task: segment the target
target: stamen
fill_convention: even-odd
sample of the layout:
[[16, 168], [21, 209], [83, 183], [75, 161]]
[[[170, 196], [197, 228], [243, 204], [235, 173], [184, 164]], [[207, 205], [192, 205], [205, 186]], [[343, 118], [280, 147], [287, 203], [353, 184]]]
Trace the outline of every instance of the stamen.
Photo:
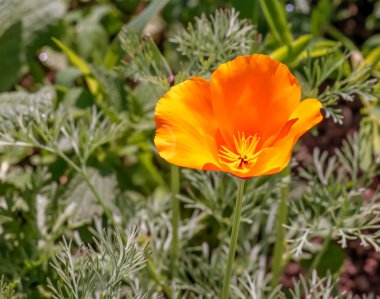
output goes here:
[[242, 169], [243, 168], [247, 168], [252, 165], [256, 163], [257, 157], [257, 153], [255, 153], [258, 144], [260, 139], [257, 135], [246, 138], [244, 132], [242, 133], [238, 132], [238, 138], [236, 138], [234, 134], [233, 137], [235, 148], [235, 152], [222, 145], [219, 156], [225, 161], [221, 162], [228, 164], [233, 167]]

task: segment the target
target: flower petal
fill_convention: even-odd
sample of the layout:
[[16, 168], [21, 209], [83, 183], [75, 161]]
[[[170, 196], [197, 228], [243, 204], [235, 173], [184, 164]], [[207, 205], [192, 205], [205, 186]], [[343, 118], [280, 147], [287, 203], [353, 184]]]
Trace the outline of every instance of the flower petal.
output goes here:
[[321, 102], [316, 99], [305, 99], [300, 103], [296, 109], [292, 114], [289, 119], [298, 119], [294, 124], [290, 130], [289, 134], [294, 134], [295, 138], [294, 144], [296, 143], [299, 137], [309, 130], [318, 123], [322, 121], [323, 117], [321, 112], [322, 106]]
[[216, 127], [213, 120], [212, 111], [210, 100], [209, 82], [201, 78], [193, 78], [171, 88], [165, 96], [158, 101], [155, 112], [156, 134], [154, 141], [160, 156], [169, 162], [179, 166], [200, 169], [205, 165], [213, 165], [218, 164], [215, 158], [217, 154], [214, 137]]
[[263, 140], [278, 133], [283, 127], [300, 102], [301, 94], [300, 88], [296, 79], [285, 65], [264, 55], [252, 55], [248, 56], [239, 57], [218, 67], [211, 77], [211, 97], [212, 105], [215, 117], [224, 139], [228, 143], [232, 146], [232, 135], [240, 131], [252, 136], [257, 135]]
[[267, 175], [277, 173], [284, 169], [288, 165], [291, 155], [291, 151], [285, 151], [284, 153], [284, 148], [276, 147], [271, 147], [269, 148], [265, 148], [261, 150], [257, 153], [257, 162], [249, 169], [240, 169], [232, 168], [228, 170], [223, 170], [229, 172], [239, 177], [244, 178], [248, 178], [256, 176]]
[[321, 113], [322, 104], [316, 99], [305, 99], [300, 103], [292, 114], [289, 118], [289, 122], [296, 120], [291, 127], [287, 135], [283, 136], [284, 135], [280, 136], [274, 141], [273, 146], [282, 146], [282, 144], [287, 143], [287, 139], [292, 139], [293, 141], [291, 147], [293, 147], [300, 137], [318, 123], [322, 121], [323, 117]]
[[262, 149], [257, 162], [252, 168], [248, 174], [248, 176], [255, 176], [271, 174], [279, 172], [287, 166], [289, 162], [293, 148], [296, 143], [301, 136], [310, 129], [321, 121], [323, 117], [320, 111], [323, 105], [316, 99], [306, 99], [300, 103], [296, 109], [291, 115], [288, 122], [289, 126], [286, 127], [287, 134], [279, 134], [278, 139], [274, 141], [273, 145], [270, 147]]
[[278, 139], [274, 141], [272, 147], [263, 148], [258, 154], [257, 161], [248, 172], [235, 174], [236, 175], [242, 177], [249, 177], [272, 174], [280, 172], [282, 170], [288, 165], [294, 145], [303, 134], [320, 122], [323, 118], [321, 112], [322, 104], [316, 99], [306, 99], [300, 103], [290, 117], [283, 129], [277, 137]]

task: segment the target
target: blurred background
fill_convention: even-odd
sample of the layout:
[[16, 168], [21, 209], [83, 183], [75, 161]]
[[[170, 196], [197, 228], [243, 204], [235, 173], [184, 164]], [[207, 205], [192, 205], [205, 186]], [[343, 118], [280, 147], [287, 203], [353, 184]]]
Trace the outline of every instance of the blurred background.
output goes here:
[[[62, 0], [46, 1], [39, 0], [21, 1], [10, 1], [2, 0], [1, 27], [1, 72], [0, 91], [12, 90], [17, 84], [32, 90], [37, 84], [43, 84], [46, 79], [53, 82], [65, 62], [59, 59], [59, 54], [54, 61], [44, 49], [52, 51], [51, 56], [59, 49], [50, 37], [55, 37], [71, 47], [80, 56], [92, 63], [103, 63], [108, 46], [123, 26], [143, 11], [149, 3], [148, 1], [119, 0], [111, 1], [66, 1]], [[295, 36], [310, 33], [341, 41], [350, 50], [358, 50], [358, 60], [379, 45], [380, 15], [380, 2], [374, 0], [350, 1], [314, 1], [300, 0], [298, 1], [284, 1], [286, 17]], [[168, 41], [173, 33], [203, 14], [209, 15], [217, 9], [234, 7], [239, 13], [239, 18], [249, 19], [256, 27], [261, 36], [266, 36], [269, 30], [268, 25], [262, 12], [258, 1], [221, 1], [174, 0], [170, 1], [157, 1], [157, 8], [162, 7], [162, 12], [153, 16], [143, 33], [151, 35], [169, 60], [173, 68], [178, 69], [180, 67], [173, 44]]]
[[[52, 264], [53, 257], [61, 251], [60, 241], [73, 239], [65, 258], [80, 251], [80, 244], [87, 241], [99, 250], [92, 238], [97, 228], [120, 227], [123, 237], [132, 225], [138, 226], [143, 236], [141, 243], [150, 243], [151, 266], [156, 262], [156, 269], [122, 278], [128, 289], [124, 298], [170, 298], [162, 280], [177, 290], [178, 298], [215, 298], [220, 286], [222, 271], [218, 262], [224, 258], [234, 198], [234, 184], [228, 175], [203, 174], [181, 169], [180, 195], [182, 219], [180, 229], [182, 248], [178, 273], [173, 274], [169, 263], [171, 234], [170, 221], [170, 167], [157, 156], [154, 146], [154, 108], [157, 101], [173, 83], [178, 83], [192, 76], [208, 77], [218, 65], [239, 55], [264, 53], [287, 64], [300, 81], [304, 97], [317, 97], [324, 105], [325, 120], [316, 129], [304, 136], [296, 150], [289, 181], [289, 221], [287, 229], [288, 259], [278, 280], [284, 287], [286, 296], [292, 298], [288, 289], [303, 287], [293, 281], [314, 265], [324, 280], [314, 284], [310, 299], [327, 292], [380, 295], [379, 157], [380, 153], [380, 0], [267, 0], [152, 0], [0, 0], [0, 274], [2, 290], [14, 289], [13, 298], [71, 298], [64, 290], [61, 297], [54, 291], [71, 274], [62, 260]], [[234, 298], [257, 298], [251, 294], [258, 292], [267, 299], [272, 290], [267, 278], [275, 236], [270, 228], [284, 185], [284, 176], [252, 180], [248, 184], [244, 221], [238, 256]], [[263, 276], [251, 281], [247, 278], [257, 272]], [[102, 269], [106, 282], [108, 270]], [[247, 288], [255, 284], [257, 291]], [[120, 298], [108, 295], [102, 298]]]

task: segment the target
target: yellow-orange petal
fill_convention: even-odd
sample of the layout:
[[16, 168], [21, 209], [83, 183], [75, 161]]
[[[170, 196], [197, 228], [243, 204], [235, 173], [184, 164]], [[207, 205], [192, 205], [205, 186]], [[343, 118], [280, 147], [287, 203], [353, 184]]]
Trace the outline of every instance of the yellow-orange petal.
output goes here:
[[239, 131], [253, 136], [257, 134], [263, 140], [274, 135], [280, 131], [300, 102], [301, 94], [300, 88], [296, 79], [285, 65], [264, 55], [252, 55], [248, 56], [239, 57], [218, 67], [211, 77], [211, 98], [214, 115], [224, 139], [232, 145], [231, 137]]
[[300, 137], [318, 123], [322, 121], [323, 117], [321, 111], [322, 106], [321, 102], [316, 99], [305, 99], [300, 103], [294, 111], [289, 118], [289, 121], [292, 121], [296, 120], [291, 127], [287, 135], [285, 136], [281, 136], [274, 141], [273, 146], [282, 146], [282, 144], [287, 143], [287, 139], [292, 139], [292, 148]]
[[323, 119], [321, 112], [322, 105], [317, 99], [308, 99], [301, 102], [296, 109], [291, 115], [288, 122], [291, 124], [290, 129], [287, 127], [287, 134], [280, 134], [271, 147], [264, 148], [258, 157], [258, 161], [247, 174], [249, 176], [255, 176], [273, 174], [281, 171], [288, 165], [294, 145], [303, 134], [309, 130]]
[[212, 109], [210, 101], [210, 90], [208, 81], [201, 78], [193, 78], [171, 88], [157, 103], [155, 112], [156, 134], [154, 141], [160, 156], [167, 161], [173, 164], [184, 167], [199, 169], [203, 169], [204, 166], [217, 165], [216, 156], [216, 149], [214, 137], [216, 128], [212, 114]]
[[248, 169], [239, 169], [231, 167], [225, 166], [223, 171], [229, 172], [238, 177], [243, 178], [248, 178], [257, 176], [266, 175], [277, 173], [284, 169], [288, 164], [290, 159], [291, 153], [289, 150], [285, 151], [283, 147], [269, 147], [260, 150], [257, 154], [257, 162]]
[[323, 117], [321, 111], [322, 107], [322, 103], [316, 99], [311, 98], [304, 100], [298, 105], [296, 109], [292, 114], [289, 119], [298, 119], [291, 128], [289, 134], [293, 134], [295, 138], [294, 143], [297, 142], [298, 138], [317, 124], [323, 120]]
[[282, 170], [288, 165], [294, 145], [303, 134], [309, 130], [323, 119], [321, 112], [322, 104], [316, 99], [306, 99], [299, 104], [295, 110], [290, 116], [288, 121], [280, 133], [270, 147], [267, 147], [260, 150], [257, 156], [257, 161], [250, 169], [243, 172], [235, 170], [235, 175], [242, 177], [249, 177], [272, 174], [280, 172]]

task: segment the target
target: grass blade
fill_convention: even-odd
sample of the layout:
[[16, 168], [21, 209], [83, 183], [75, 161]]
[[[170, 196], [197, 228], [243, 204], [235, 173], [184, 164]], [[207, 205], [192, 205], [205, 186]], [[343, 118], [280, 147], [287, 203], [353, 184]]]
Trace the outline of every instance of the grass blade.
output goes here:
[[285, 9], [282, 2], [278, 0], [260, 0], [260, 5], [271, 32], [278, 44], [290, 44], [292, 41], [292, 35], [286, 19]]

